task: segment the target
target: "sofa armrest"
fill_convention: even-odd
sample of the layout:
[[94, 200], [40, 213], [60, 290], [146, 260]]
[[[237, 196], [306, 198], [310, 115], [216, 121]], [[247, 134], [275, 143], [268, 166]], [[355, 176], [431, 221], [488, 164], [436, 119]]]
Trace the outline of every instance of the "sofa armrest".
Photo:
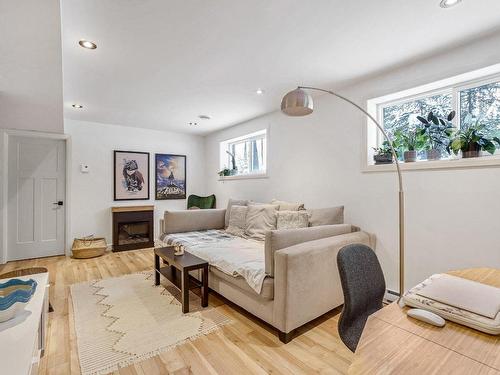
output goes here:
[[373, 248], [375, 243], [374, 236], [364, 232], [355, 232], [346, 234], [325, 238], [296, 245], [279, 250], [275, 253], [275, 306], [273, 319], [277, 328], [286, 333], [318, 317], [343, 303], [343, 294], [337, 264], [337, 255], [339, 250], [346, 245], [356, 243], [364, 244]]
[[164, 233], [164, 218], [160, 218], [159, 221], [159, 231], [160, 235]]
[[163, 234], [167, 234], [214, 229], [224, 229], [226, 209], [201, 209], [199, 210], [166, 211], [165, 210], [162, 232]]
[[327, 225], [295, 229], [267, 231], [265, 239], [265, 273], [271, 276], [274, 276], [274, 256], [275, 252], [281, 249], [305, 242], [319, 239], [334, 236], [350, 233], [359, 229], [349, 224], [339, 224], [335, 225]]

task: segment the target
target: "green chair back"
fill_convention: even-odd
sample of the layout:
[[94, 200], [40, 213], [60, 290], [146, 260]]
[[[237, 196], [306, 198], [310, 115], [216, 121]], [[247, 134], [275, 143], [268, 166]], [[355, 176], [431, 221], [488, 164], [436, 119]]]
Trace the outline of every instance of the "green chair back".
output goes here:
[[215, 195], [211, 195], [206, 197], [203, 197], [195, 195], [191, 195], [188, 197], [187, 204], [187, 208], [189, 209], [193, 207], [196, 207], [202, 209], [212, 209], [216, 207], [216, 197]]

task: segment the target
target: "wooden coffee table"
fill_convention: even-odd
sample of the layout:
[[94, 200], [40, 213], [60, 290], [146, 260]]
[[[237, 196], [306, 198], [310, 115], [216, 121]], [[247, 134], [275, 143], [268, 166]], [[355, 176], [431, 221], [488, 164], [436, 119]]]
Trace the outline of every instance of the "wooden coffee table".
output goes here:
[[[160, 274], [167, 278], [171, 282], [181, 291], [182, 309], [183, 314], [189, 312], [189, 290], [195, 288], [201, 288], [201, 307], [208, 307], [208, 262], [187, 252], [179, 256], [174, 255], [175, 249], [173, 246], [154, 249], [155, 261], [155, 285], [160, 285]], [[189, 271], [202, 269], [202, 282], [189, 275]], [[167, 266], [160, 267], [160, 257]]]

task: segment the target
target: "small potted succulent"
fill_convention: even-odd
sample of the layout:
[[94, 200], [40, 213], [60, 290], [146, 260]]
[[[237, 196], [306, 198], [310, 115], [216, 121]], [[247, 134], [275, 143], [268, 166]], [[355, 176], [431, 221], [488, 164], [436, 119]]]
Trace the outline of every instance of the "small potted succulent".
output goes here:
[[393, 157], [391, 149], [388, 141], [384, 141], [381, 146], [377, 148], [373, 148], [374, 152], [374, 154], [373, 158], [376, 165], [383, 164], [390, 164], [394, 162]]
[[474, 121], [469, 114], [464, 121], [465, 127], [457, 131], [451, 141], [450, 146], [451, 151], [456, 155], [461, 151], [463, 158], [479, 157], [481, 151], [485, 151], [491, 154], [495, 153], [497, 146], [500, 147], [500, 138], [496, 137], [492, 137], [487, 134], [486, 126], [478, 120]]
[[233, 169], [225, 168], [217, 173], [221, 177], [232, 176], [236, 174], [237, 173], [237, 169]]
[[424, 148], [425, 142], [425, 138], [422, 134], [420, 129], [415, 129], [407, 131], [399, 130], [395, 132], [395, 139], [394, 144], [397, 149], [403, 152], [403, 158], [404, 162], [417, 162], [418, 152]]
[[441, 158], [441, 150], [444, 148], [449, 150], [450, 138], [453, 134], [454, 128], [452, 121], [456, 115], [456, 111], [451, 111], [446, 118], [437, 117], [432, 111], [428, 113], [427, 117], [417, 116], [417, 119], [423, 124], [423, 128], [420, 130], [420, 134], [425, 137], [427, 145], [426, 150], [426, 160], [437, 160]]

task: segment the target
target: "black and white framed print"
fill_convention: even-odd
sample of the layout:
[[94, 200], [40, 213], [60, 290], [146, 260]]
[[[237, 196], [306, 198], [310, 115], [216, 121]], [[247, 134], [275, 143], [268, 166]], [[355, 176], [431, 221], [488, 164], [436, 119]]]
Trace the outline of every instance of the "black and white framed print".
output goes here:
[[150, 153], [145, 152], [125, 151], [118, 151], [114, 150], [114, 201], [127, 200], [148, 200], [150, 196], [149, 185], [150, 187], [149, 164]]

